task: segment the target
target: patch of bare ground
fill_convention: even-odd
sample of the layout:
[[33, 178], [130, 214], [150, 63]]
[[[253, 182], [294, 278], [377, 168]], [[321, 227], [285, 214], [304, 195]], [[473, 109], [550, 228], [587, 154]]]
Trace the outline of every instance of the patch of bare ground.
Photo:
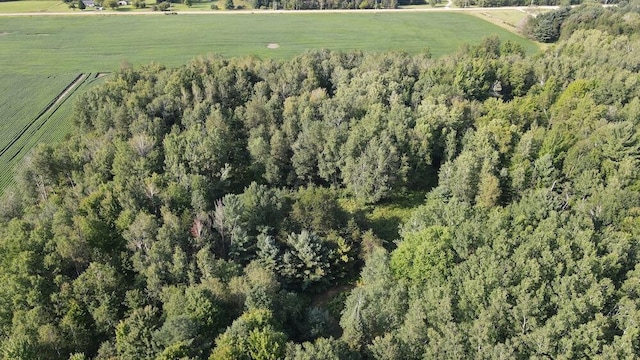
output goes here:
[[71, 91], [89, 76], [85, 74], [80, 74], [76, 79], [63, 90], [56, 98], [54, 103], [50, 106], [45, 111], [64, 100]]

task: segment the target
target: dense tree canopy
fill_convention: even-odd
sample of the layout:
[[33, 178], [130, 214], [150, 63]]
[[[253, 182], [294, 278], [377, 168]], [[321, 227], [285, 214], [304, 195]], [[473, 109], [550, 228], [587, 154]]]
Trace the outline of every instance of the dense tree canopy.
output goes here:
[[565, 7], [529, 18], [523, 30], [526, 35], [535, 40], [546, 43], [556, 42], [561, 36], [566, 39], [578, 30], [597, 29], [615, 35], [632, 35], [640, 33], [640, 4], [636, 1], [628, 2], [624, 1], [617, 6], [603, 7], [598, 4], [588, 3], [573, 8]]
[[[640, 224], [640, 138], [640, 42], [636, 37], [589, 29], [574, 29], [546, 52], [530, 59], [518, 45], [493, 38], [440, 59], [401, 53], [372, 54], [311, 51], [288, 61], [202, 57], [174, 70], [153, 63], [138, 69], [124, 68], [81, 97], [73, 115], [79, 131], [62, 144], [35, 148], [18, 179], [19, 188], [4, 195], [0, 212], [0, 354], [7, 359], [146, 359], [274, 359], [562, 358], [595, 357], [634, 358], [640, 354], [639, 246]], [[407, 193], [427, 193], [423, 202], [404, 220], [397, 239], [380, 238], [366, 212]]]

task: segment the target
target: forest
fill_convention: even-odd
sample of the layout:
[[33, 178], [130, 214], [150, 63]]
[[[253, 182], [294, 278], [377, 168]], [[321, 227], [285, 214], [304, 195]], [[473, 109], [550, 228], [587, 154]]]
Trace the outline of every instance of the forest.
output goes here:
[[[393, 9], [400, 6], [415, 5], [422, 5], [427, 4], [432, 6], [443, 5], [448, 2], [445, 0], [279, 0], [250, 0], [249, 2], [252, 8], [257, 9], [272, 9], [277, 8], [290, 10], [331, 9]], [[495, 7], [518, 6], [563, 6], [578, 5], [584, 3], [592, 3], [581, 0], [453, 0], [452, 3], [458, 7]], [[619, 0], [602, 1], [607, 4], [617, 4]], [[181, 2], [178, 0], [172, 0], [169, 2]], [[234, 7], [225, 6], [228, 9]]]
[[[292, 10], [327, 9], [392, 9], [400, 6], [428, 4], [434, 6], [447, 3], [447, 1], [441, 0], [283, 0], [279, 1], [273, 0], [251, 0], [250, 3], [254, 9], [266, 9], [279, 8]], [[577, 5], [588, 2], [581, 0], [453, 0], [452, 3], [458, 7], [468, 7], [472, 6], [483, 7], [528, 6], [564, 6]], [[618, 0], [610, 0], [605, 3], [611, 4], [618, 3]]]
[[[279, 8], [292, 10], [327, 9], [392, 9], [400, 6], [428, 4], [434, 6], [448, 3], [444, 0], [283, 0], [279, 1], [275, 0], [249, 0], [253, 9], [266, 9]], [[593, 2], [578, 0], [453, 0], [452, 3], [458, 7], [498, 7], [521, 6], [567, 6], [583, 4], [596, 4]], [[619, 0], [607, 0], [601, 2], [607, 4], [616, 4], [620, 2]], [[180, 2], [177, 0], [171, 0], [174, 2]]]
[[[309, 51], [288, 61], [203, 56], [175, 69], [153, 63], [139, 68], [123, 67], [103, 84], [82, 95], [72, 114], [78, 131], [58, 145], [41, 145], [29, 156], [13, 191], [5, 192], [0, 206], [0, 353], [4, 359], [532, 359], [605, 358], [632, 359], [640, 357], [640, 138], [640, 15], [638, 2], [602, 11], [622, 22], [623, 33], [602, 25], [590, 5], [572, 9], [560, 27], [559, 41], [541, 54], [529, 57], [519, 45], [493, 38], [438, 59], [424, 54]], [[416, 193], [422, 199], [392, 238], [378, 232], [363, 212]]]

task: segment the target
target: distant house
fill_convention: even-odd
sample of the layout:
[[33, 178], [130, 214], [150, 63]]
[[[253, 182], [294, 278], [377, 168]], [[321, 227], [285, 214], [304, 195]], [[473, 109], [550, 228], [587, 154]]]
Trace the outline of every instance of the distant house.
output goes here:
[[95, 5], [94, 0], [82, 0], [83, 4], [84, 2], [85, 7], [95, 7]]

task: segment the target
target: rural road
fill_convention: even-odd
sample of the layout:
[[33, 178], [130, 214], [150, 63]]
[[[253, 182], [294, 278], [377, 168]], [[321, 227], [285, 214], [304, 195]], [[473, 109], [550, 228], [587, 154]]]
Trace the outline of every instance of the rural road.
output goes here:
[[[371, 9], [353, 10], [347, 9], [313, 10], [246, 10], [224, 11], [209, 10], [193, 11], [175, 11], [176, 14], [195, 15], [200, 14], [223, 15], [239, 15], [262, 14], [306, 14], [329, 13], [371, 13], [394, 12], [433, 12], [456, 11], [466, 12], [500, 10], [516, 10], [525, 12], [535, 9], [550, 10], [560, 8], [557, 6], [542, 6], [494, 7], [472, 7], [463, 8], [451, 7], [451, 1], [449, 1], [445, 7], [437, 8], [432, 8], [428, 7], [422, 8], [398, 9]], [[72, 12], [34, 12], [12, 13], [0, 13], [0, 16], [107, 16], [116, 15], [120, 16], [139, 15], [161, 15], [170, 13], [158, 11], [123, 12], [111, 11], [76, 11]]]

